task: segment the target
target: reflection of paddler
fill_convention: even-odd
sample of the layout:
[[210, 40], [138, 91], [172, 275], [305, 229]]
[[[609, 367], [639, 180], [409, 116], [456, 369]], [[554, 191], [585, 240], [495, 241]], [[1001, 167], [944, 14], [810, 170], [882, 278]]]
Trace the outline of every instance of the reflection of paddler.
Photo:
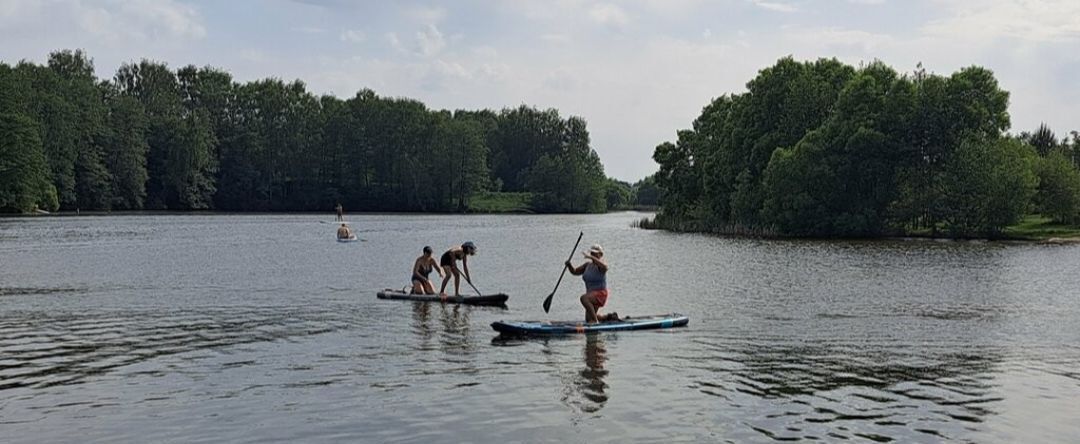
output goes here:
[[337, 239], [349, 239], [353, 237], [353, 233], [346, 223], [342, 223], [340, 227], [338, 228], [337, 233]]
[[598, 404], [597, 409], [603, 405], [609, 398], [605, 393], [607, 386], [603, 379], [609, 373], [604, 367], [606, 360], [606, 348], [603, 340], [599, 334], [589, 334], [586, 339], [586, 343], [584, 351], [584, 358], [585, 368], [581, 371], [581, 375], [584, 379], [581, 385], [583, 395], [588, 399]]

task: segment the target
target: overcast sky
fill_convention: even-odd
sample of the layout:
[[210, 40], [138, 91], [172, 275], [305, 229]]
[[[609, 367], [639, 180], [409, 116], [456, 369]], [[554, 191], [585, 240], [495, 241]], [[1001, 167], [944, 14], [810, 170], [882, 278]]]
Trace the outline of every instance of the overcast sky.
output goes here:
[[1080, 0], [647, 0], [598, 2], [577, 0], [401, 2], [326, 0], [155, 1], [0, 0], [0, 60], [10, 63], [23, 59], [43, 62], [50, 50], [82, 47], [95, 61], [99, 76], [110, 78], [122, 62], [148, 58], [166, 62], [173, 68], [188, 64], [220, 66], [242, 81], [266, 77], [304, 80], [312, 91], [347, 98], [363, 87], [382, 95], [413, 97], [436, 109], [503, 108], [526, 104], [586, 118], [595, 147], [609, 175], [631, 182], [655, 171], [651, 150], [688, 125], [714, 96], [741, 92], [756, 72], [788, 54], [802, 61], [831, 56], [853, 64], [879, 59], [901, 71], [911, 71], [919, 61], [930, 71], [946, 75], [964, 66], [979, 65], [991, 69], [1011, 96], [1012, 131], [1030, 130], [1044, 121], [1061, 136], [1080, 128]]

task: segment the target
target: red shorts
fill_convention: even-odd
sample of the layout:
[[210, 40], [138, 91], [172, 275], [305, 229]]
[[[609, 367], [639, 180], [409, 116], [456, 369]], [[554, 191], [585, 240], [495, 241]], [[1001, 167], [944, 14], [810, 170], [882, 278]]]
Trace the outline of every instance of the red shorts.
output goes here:
[[608, 295], [608, 289], [603, 289], [599, 290], [594, 290], [588, 293], [594, 295], [597, 302], [596, 308], [600, 308], [605, 306]]

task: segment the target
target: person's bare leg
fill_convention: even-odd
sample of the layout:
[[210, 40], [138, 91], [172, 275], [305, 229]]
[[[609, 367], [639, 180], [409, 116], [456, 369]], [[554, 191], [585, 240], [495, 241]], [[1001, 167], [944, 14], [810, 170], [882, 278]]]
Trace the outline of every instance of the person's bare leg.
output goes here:
[[460, 297], [460, 275], [456, 268], [456, 266], [453, 270], [454, 278], [454, 283], [455, 297]]
[[425, 294], [431, 295], [435, 294], [435, 292], [431, 283], [429, 279], [428, 281], [424, 281], [423, 286], [423, 290]]
[[587, 293], [580, 297], [580, 301], [585, 309], [586, 315], [586, 323], [594, 323], [598, 322], [596, 312], [594, 297], [591, 294]]
[[448, 284], [451, 278], [452, 271], [456, 273], [456, 269], [453, 267], [447, 267], [449, 270], [445, 274], [440, 290], [439, 295], [446, 295], [445, 291]]
[[412, 281], [412, 294], [424, 294], [424, 289], [420, 282], [416, 280]]

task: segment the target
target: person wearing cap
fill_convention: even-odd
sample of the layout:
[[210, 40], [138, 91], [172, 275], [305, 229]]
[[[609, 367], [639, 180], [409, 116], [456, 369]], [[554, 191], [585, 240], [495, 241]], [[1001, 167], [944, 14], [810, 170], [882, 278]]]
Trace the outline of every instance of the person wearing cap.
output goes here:
[[350, 239], [353, 235], [352, 231], [349, 228], [346, 223], [343, 222], [337, 231], [337, 239]]
[[432, 283], [428, 277], [432, 270], [436, 270], [441, 278], [445, 275], [443, 270], [433, 257], [433, 249], [429, 246], [424, 246], [422, 256], [418, 257], [415, 262], [411, 279], [413, 294], [426, 294], [431, 295], [435, 294]]
[[446, 288], [452, 273], [454, 280], [455, 297], [460, 297], [460, 277], [461, 273], [455, 263], [460, 259], [466, 281], [471, 283], [471, 278], [467, 264], [467, 257], [476, 254], [477, 249], [474, 243], [470, 241], [448, 250], [442, 254], [439, 263], [441, 266], [450, 271], [445, 273], [440, 291], [440, 295], [446, 295]]
[[604, 252], [600, 245], [594, 244], [584, 254], [586, 262], [576, 268], [569, 259], [564, 264], [574, 276], [582, 276], [587, 292], [580, 297], [580, 301], [584, 307], [587, 323], [596, 323], [602, 321], [614, 321], [619, 319], [617, 313], [613, 312], [607, 315], [599, 315], [597, 311], [605, 305], [608, 297], [606, 282], [606, 274], [608, 266], [603, 258]]

